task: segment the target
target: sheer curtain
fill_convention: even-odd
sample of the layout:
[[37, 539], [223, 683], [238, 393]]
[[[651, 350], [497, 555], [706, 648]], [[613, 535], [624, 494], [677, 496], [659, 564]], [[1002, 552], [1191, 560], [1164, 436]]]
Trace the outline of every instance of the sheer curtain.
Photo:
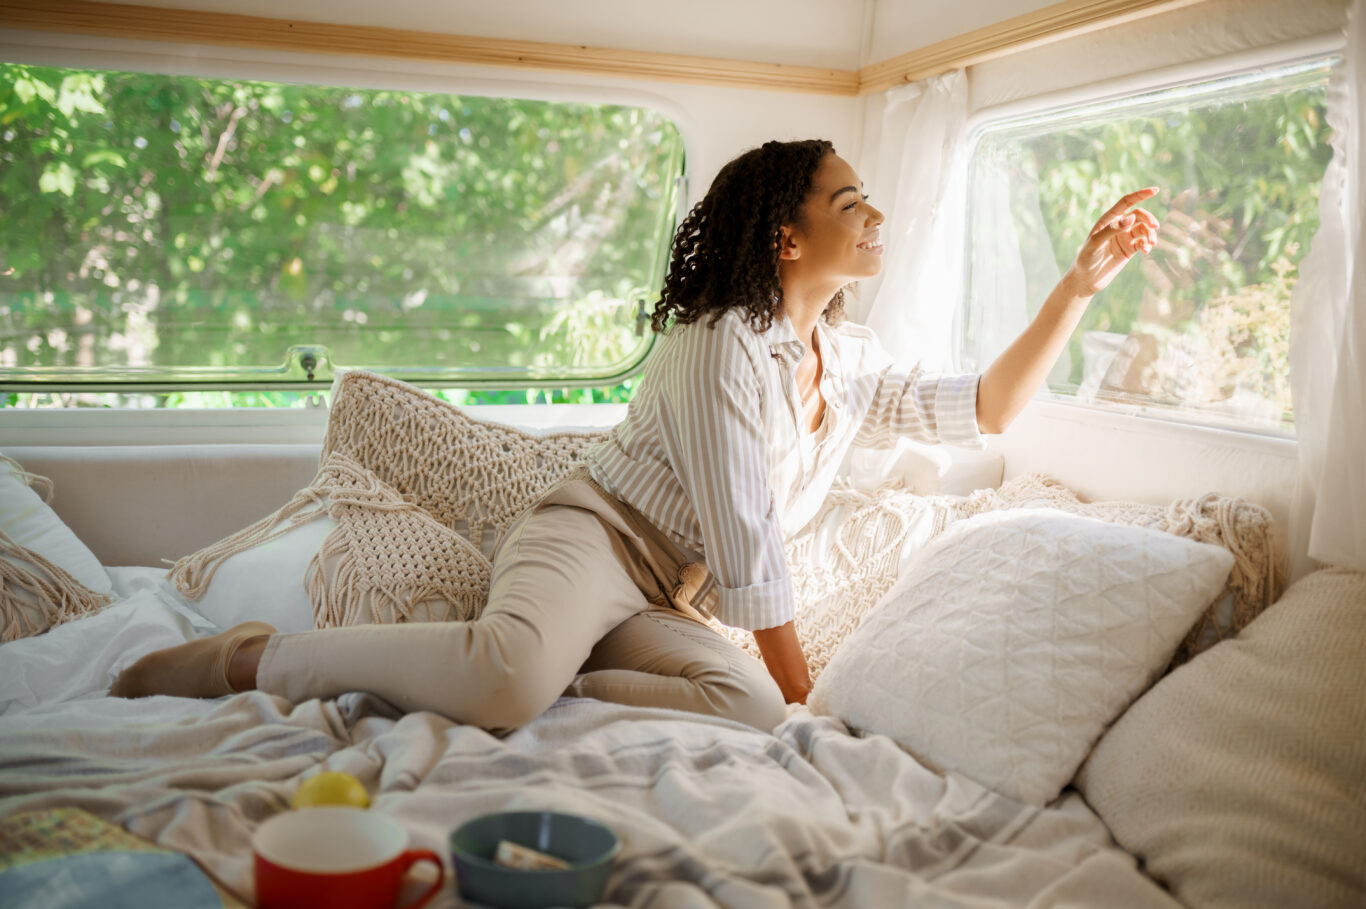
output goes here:
[[1320, 228], [1300, 268], [1301, 277], [1292, 297], [1291, 370], [1293, 400], [1300, 465], [1293, 520], [1291, 564], [1292, 578], [1304, 574], [1318, 562], [1366, 571], [1366, 239], [1361, 228], [1366, 204], [1366, 156], [1363, 152], [1361, 120], [1366, 91], [1366, 0], [1354, 0], [1349, 15], [1345, 62], [1330, 84], [1328, 117], [1335, 130], [1333, 160], [1325, 175], [1320, 197]]
[[894, 200], [882, 230], [886, 256], [882, 281], [864, 320], [891, 353], [935, 371], [950, 366], [950, 341], [956, 304], [961, 299], [964, 274], [963, 250], [964, 162], [963, 148], [968, 105], [967, 79], [960, 70], [894, 89], [887, 94], [882, 123], [880, 152], [875, 173], [882, 184], [874, 187], [877, 200]]

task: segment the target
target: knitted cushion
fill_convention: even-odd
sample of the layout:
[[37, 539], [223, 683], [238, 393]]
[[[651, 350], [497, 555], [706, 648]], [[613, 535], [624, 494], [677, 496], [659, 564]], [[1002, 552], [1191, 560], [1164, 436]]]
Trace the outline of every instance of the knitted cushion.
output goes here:
[[[414, 386], [373, 373], [350, 370], [334, 382], [319, 477], [282, 509], [252, 526], [178, 562], [170, 575], [184, 596], [201, 601], [200, 609], [220, 626], [255, 618], [267, 621], [256, 593], [281, 574], [298, 579], [291, 593], [275, 597], [274, 624], [285, 631], [300, 621], [298, 586], [307, 591], [313, 628], [379, 622], [467, 619], [476, 617], [486, 603], [494, 549], [519, 514], [547, 487], [564, 476], [605, 433], [573, 431], [538, 434], [474, 419]], [[327, 531], [320, 549], [311, 544], [321, 533], [305, 526], [317, 520], [335, 520], [338, 529]], [[221, 567], [231, 583], [211, 584]]]
[[343, 452], [448, 527], [457, 530], [489, 557], [516, 517], [550, 485], [564, 477], [607, 434], [602, 431], [563, 431], [540, 434], [471, 418], [455, 407], [403, 382], [356, 369], [345, 373], [335, 381], [322, 455]]
[[440, 523], [345, 454], [329, 454], [313, 482], [279, 510], [255, 524], [176, 563], [168, 576], [186, 598], [198, 601], [197, 610], [223, 628], [248, 620], [264, 620], [283, 632], [361, 624], [468, 619], [476, 615], [486, 600], [491, 568], [487, 559], [468, 541]]
[[1366, 906], [1366, 660], [1366, 574], [1328, 568], [1304, 577], [1234, 639], [1219, 644], [1168, 675], [1133, 705], [1098, 742], [1075, 783], [1123, 847], [1145, 861], [1146, 869], [1187, 906], [1345, 909]]
[[[25, 472], [17, 463], [0, 455], [0, 642], [7, 642], [40, 633], [71, 620], [96, 612], [111, 601], [112, 582], [96, 558], [48, 506], [53, 484], [45, 478]], [[35, 486], [46, 491], [42, 498], [33, 490]]]

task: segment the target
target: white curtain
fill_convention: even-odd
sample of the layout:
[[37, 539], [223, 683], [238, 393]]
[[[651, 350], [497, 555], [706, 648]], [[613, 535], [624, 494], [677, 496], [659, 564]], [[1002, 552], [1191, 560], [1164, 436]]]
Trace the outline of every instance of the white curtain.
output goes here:
[[1326, 172], [1320, 198], [1320, 228], [1300, 268], [1300, 278], [1292, 298], [1291, 379], [1300, 468], [1292, 530], [1291, 572], [1295, 578], [1322, 562], [1366, 572], [1366, 239], [1361, 228], [1366, 204], [1366, 156], [1363, 152], [1361, 120], [1366, 91], [1366, 0], [1355, 0], [1349, 13], [1347, 50], [1343, 64], [1329, 88], [1329, 122], [1334, 128], [1334, 158]]
[[964, 274], [963, 251], [964, 158], [962, 154], [968, 105], [967, 79], [960, 70], [894, 89], [886, 94], [874, 200], [892, 200], [882, 232], [886, 256], [882, 281], [864, 320], [891, 353], [934, 371], [950, 366], [950, 343], [955, 309], [961, 297]]

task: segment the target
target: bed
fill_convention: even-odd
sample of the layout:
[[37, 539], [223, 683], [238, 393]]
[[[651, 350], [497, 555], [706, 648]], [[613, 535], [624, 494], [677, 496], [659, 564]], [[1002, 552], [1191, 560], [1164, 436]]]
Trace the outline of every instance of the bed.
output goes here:
[[[1229, 552], [1229, 524], [1191, 519], [1181, 536], [1181, 509], [1104, 509], [1038, 481], [965, 495], [844, 487], [790, 551], [804, 602], [820, 602], [803, 633], [824, 637], [812, 707], [794, 706], [772, 735], [710, 717], [564, 697], [528, 726], [501, 738], [429, 713], [404, 714], [365, 692], [296, 704], [254, 691], [206, 702], [168, 697], [121, 701], [105, 695], [116, 674], [146, 652], [215, 632], [232, 618], [187, 595], [165, 566], [102, 566], [48, 506], [0, 498], [0, 516], [22, 513], [67, 537], [38, 545], [100, 595], [99, 603], [40, 632], [0, 643], [0, 821], [43, 808], [77, 806], [153, 843], [184, 853], [244, 904], [254, 900], [248, 840], [259, 823], [286, 809], [299, 784], [322, 770], [346, 770], [366, 785], [375, 809], [401, 820], [416, 845], [443, 852], [446, 833], [471, 817], [502, 809], [552, 809], [598, 818], [618, 832], [625, 845], [605, 893], [606, 904], [638, 907], [923, 906], [970, 907], [1269, 905], [1360, 906], [1366, 898], [1366, 745], [1362, 648], [1366, 646], [1366, 577], [1329, 568], [1302, 580], [1276, 602], [1275, 567]], [[1094, 591], [1058, 592], [1077, 576], [1077, 539], [1095, 582], [1137, 593], [1142, 610], [1109, 628], [1057, 636], [1052, 651], [1002, 635], [970, 661], [949, 641], [932, 644], [953, 670], [904, 649], [935, 628], [1012, 626], [979, 612], [965, 619], [929, 608], [950, 601], [972, 571], [940, 571], [946, 563], [980, 565], [985, 551], [1031, 567], [1049, 584], [1004, 580], [1005, 589], [1039, 588], [1039, 612], [1057, 627], [1066, 597], [1094, 605]], [[1024, 677], [1030, 652], [1049, 665], [1054, 728], [1038, 739], [1043, 722], [1011, 689], [1038, 689]], [[943, 692], [943, 676], [981, 679], [969, 661], [1004, 684], [1002, 689]], [[1153, 643], [1140, 665], [1121, 666], [1113, 653], [1135, 651], [1133, 634]], [[1189, 599], [1156, 626], [1152, 590], [1167, 600]], [[1176, 594], [1150, 568], [1178, 558]], [[0, 480], [31, 493], [32, 477], [14, 464]], [[1143, 571], [1120, 578], [1115, 567], [1138, 551]], [[1186, 517], [1210, 517], [1220, 502], [1187, 503]], [[281, 538], [258, 534], [255, 552], [279, 551]], [[451, 884], [431, 906], [461, 905]], [[1121, 595], [1105, 593], [1105, 611], [1125, 608]], [[859, 546], [878, 556], [872, 580]], [[1068, 540], [1039, 555], [1038, 539]], [[974, 719], [949, 733], [954, 712]], [[1001, 598], [976, 586], [970, 600]], [[1305, 671], [1286, 674], [1288, 652]], [[1254, 592], [1266, 602], [1243, 615]], [[1031, 556], [1009, 555], [1021, 539]]]

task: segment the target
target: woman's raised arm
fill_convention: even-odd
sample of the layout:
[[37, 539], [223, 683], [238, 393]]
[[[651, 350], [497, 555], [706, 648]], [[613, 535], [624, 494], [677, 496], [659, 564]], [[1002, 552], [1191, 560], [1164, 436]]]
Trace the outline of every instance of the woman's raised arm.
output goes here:
[[977, 422], [983, 433], [1000, 433], [1013, 421], [1040, 387], [1080, 320], [1093, 294], [1106, 287], [1134, 255], [1151, 251], [1156, 242], [1158, 222], [1150, 213], [1134, 206], [1158, 193], [1157, 187], [1148, 187], [1127, 194], [1097, 221], [1071, 267], [1051, 293], [1030, 325], [983, 373], [977, 392]]

